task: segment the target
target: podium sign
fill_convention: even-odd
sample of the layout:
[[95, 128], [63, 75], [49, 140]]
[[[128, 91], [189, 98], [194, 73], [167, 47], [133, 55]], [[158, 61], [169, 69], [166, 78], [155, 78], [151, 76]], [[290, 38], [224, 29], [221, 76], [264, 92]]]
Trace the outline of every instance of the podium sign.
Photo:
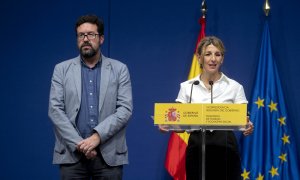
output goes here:
[[155, 110], [154, 115], [154, 124], [159, 125], [170, 125], [201, 126], [205, 126], [224, 127], [226, 126], [245, 127], [247, 123], [247, 104], [195, 104], [167, 103], [156, 103], [154, 110]]

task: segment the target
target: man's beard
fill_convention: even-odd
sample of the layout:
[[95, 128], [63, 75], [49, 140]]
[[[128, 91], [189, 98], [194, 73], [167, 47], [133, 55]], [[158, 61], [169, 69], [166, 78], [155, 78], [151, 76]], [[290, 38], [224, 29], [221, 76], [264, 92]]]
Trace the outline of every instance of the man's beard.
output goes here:
[[[83, 44], [80, 49], [80, 55], [85, 58], [90, 58], [96, 55], [97, 51], [92, 47], [93, 46], [87, 43], [85, 44]], [[86, 46], [87, 45], [91, 47], [91, 49], [87, 50], [83, 50], [84, 46]]]

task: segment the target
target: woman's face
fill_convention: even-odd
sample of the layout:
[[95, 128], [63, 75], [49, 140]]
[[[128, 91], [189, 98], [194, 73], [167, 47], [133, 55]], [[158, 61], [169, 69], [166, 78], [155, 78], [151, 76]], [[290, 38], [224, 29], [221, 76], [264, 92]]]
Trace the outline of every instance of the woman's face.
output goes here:
[[223, 63], [223, 59], [224, 57], [222, 53], [218, 48], [211, 44], [210, 45], [209, 44], [201, 55], [200, 60], [200, 65], [201, 63], [203, 67], [203, 71], [207, 73], [212, 74], [218, 73], [222, 63]]

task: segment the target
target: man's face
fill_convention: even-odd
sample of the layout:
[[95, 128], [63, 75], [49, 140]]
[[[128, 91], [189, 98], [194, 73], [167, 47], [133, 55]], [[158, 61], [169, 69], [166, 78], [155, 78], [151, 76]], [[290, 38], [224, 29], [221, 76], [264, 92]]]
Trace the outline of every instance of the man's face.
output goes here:
[[83, 24], [77, 27], [77, 45], [80, 51], [81, 56], [85, 58], [89, 58], [93, 57], [98, 53], [100, 53], [99, 50], [104, 40], [104, 36], [98, 34], [97, 27], [95, 24], [87, 23], [83, 23]]

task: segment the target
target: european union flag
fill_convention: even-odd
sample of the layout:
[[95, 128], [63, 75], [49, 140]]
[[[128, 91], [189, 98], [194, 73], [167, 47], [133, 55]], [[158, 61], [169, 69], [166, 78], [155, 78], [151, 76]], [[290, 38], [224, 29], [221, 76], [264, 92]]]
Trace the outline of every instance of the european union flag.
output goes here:
[[255, 127], [253, 134], [248, 137], [243, 138], [241, 144], [242, 164], [242, 168], [241, 176], [244, 180], [248, 179], [263, 180], [300, 180], [299, 170], [299, 163], [297, 155], [296, 146], [294, 139], [292, 135], [292, 130], [289, 125], [289, 119], [284, 100], [284, 95], [282, 91], [280, 80], [275, 62], [273, 58], [272, 54], [268, 21], [266, 20], [264, 27], [258, 67], [254, 89], [253, 90], [252, 99], [249, 103], [250, 113], [250, 118]]

